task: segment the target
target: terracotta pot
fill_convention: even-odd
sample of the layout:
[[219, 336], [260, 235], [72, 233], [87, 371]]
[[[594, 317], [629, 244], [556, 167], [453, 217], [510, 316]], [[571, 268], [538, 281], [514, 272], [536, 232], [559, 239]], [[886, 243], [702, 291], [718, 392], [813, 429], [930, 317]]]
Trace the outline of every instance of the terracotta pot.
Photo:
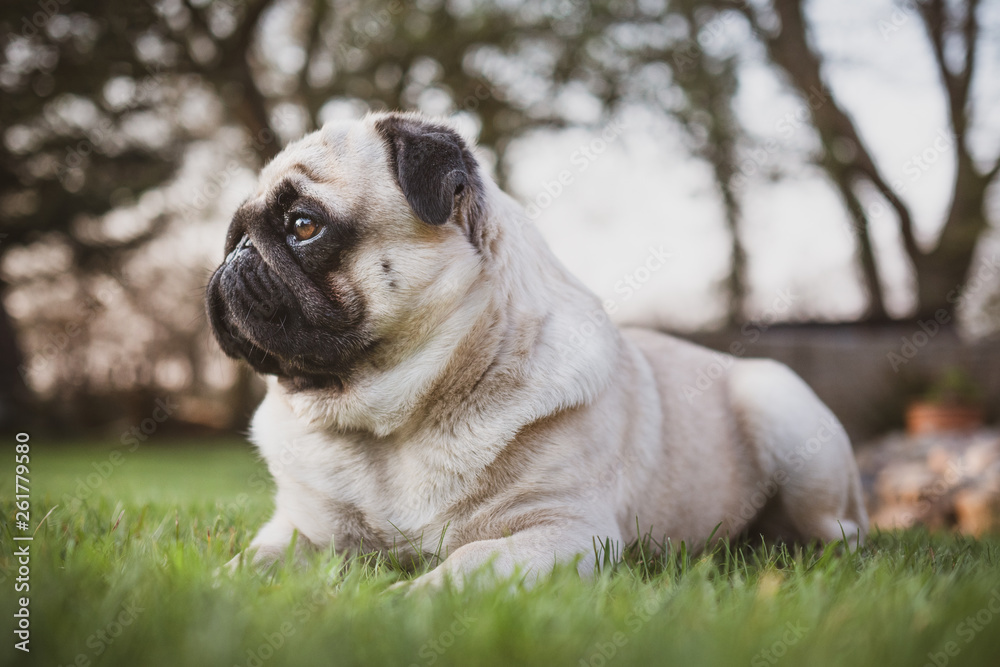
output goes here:
[[914, 402], [909, 405], [906, 412], [906, 426], [908, 434], [913, 436], [934, 433], [975, 430], [983, 425], [983, 413], [982, 408], [975, 406], [924, 402]]

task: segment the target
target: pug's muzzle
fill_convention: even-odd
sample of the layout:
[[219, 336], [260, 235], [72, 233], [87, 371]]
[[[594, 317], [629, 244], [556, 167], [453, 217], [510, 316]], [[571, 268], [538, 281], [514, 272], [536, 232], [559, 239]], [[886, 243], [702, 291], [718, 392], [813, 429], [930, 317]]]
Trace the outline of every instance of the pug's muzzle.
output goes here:
[[307, 245], [298, 243], [284, 233], [284, 223], [270, 224], [268, 220], [282, 221], [290, 216], [286, 213], [262, 211], [249, 202], [237, 211], [230, 229], [226, 259], [211, 277], [207, 290], [207, 309], [213, 332], [223, 351], [230, 357], [246, 360], [256, 371], [311, 385], [342, 384], [361, 352], [371, 344], [358, 330], [363, 317], [363, 303], [336, 293], [324, 284], [332, 271], [336, 271], [347, 245], [344, 230], [330, 229], [330, 225], [321, 224], [321, 233]]

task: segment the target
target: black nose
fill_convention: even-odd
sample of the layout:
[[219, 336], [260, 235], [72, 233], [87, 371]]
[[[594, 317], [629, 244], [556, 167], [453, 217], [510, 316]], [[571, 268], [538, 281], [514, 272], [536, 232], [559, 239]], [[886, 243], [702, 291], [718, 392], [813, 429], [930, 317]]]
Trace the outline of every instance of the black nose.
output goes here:
[[227, 256], [225, 260], [225, 264], [229, 264], [244, 250], [252, 247], [253, 243], [248, 234], [244, 234], [236, 246]]

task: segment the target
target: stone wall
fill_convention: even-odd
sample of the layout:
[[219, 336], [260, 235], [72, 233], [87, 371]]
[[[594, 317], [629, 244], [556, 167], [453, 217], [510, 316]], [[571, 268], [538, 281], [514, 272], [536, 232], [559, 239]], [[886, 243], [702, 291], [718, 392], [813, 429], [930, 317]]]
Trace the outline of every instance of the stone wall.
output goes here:
[[802, 376], [842, 421], [856, 444], [879, 434], [902, 427], [907, 398], [949, 367], [959, 367], [965, 370], [983, 391], [988, 421], [995, 423], [1000, 415], [1000, 340], [965, 344], [953, 328], [930, 322], [898, 322], [878, 325], [859, 324], [837, 325], [748, 325], [739, 330], [681, 335], [690, 340], [720, 351], [735, 352], [742, 357], [769, 357], [785, 363]]

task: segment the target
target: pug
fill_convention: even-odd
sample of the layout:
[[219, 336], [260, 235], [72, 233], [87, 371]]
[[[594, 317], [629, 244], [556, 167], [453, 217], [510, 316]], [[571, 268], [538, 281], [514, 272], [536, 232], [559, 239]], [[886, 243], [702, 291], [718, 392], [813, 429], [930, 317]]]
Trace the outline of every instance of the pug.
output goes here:
[[559, 563], [573, 563], [582, 575], [593, 571], [595, 544], [672, 543], [698, 548], [724, 536], [860, 544], [869, 527], [850, 439], [830, 411], [795, 373], [775, 361], [727, 357], [654, 330], [615, 327], [598, 298], [559, 263], [519, 205], [492, 182], [468, 143], [446, 122], [408, 113], [373, 113], [358, 121], [330, 124], [290, 145], [263, 169], [254, 193], [237, 209], [228, 231], [224, 260], [207, 285], [207, 310], [221, 350], [267, 376], [267, 391], [249, 430], [276, 483], [276, 509], [250, 544], [253, 562], [262, 566], [283, 557], [294, 540], [297, 550], [380, 551], [439, 565], [419, 579], [422, 583], [460, 582], [474, 571], [538, 578]]

